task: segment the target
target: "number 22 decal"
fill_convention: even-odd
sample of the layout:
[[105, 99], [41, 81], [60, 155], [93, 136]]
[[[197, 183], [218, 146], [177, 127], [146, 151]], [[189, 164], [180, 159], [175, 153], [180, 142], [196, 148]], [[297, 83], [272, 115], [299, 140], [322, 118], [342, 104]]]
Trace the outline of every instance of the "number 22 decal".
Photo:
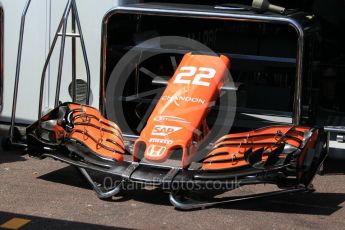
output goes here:
[[[197, 68], [192, 66], [184, 66], [180, 68], [180, 71], [185, 71], [180, 73], [179, 73], [176, 77], [173, 83], [176, 84], [188, 84], [192, 83], [192, 85], [197, 85], [209, 87], [210, 86], [210, 82], [204, 80], [207, 79], [211, 79], [215, 77], [216, 71], [216, 70], [211, 68], [201, 67]], [[193, 80], [187, 78], [193, 77], [194, 76]]]

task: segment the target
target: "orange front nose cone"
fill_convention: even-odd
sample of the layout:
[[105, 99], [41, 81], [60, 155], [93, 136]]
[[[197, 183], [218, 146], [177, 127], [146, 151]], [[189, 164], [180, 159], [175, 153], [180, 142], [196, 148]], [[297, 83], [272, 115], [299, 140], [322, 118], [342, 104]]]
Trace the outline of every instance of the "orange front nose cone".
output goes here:
[[168, 85], [147, 122], [147, 124], [141, 133], [140, 138], [136, 141], [134, 149], [134, 157], [141, 155], [140, 151], [144, 152], [144, 158], [151, 161], [162, 162], [169, 158], [170, 154], [177, 149], [182, 149], [182, 163], [184, 167], [190, 165], [190, 159], [196, 151], [196, 147], [192, 145], [194, 140], [200, 140], [200, 136], [205, 135], [200, 129], [204, 122], [210, 108], [218, 97], [220, 89], [223, 85], [228, 72], [228, 67], [230, 66], [230, 62], [228, 58], [224, 56], [196, 55], [189, 53], [185, 55], [172, 78], [169, 80]]

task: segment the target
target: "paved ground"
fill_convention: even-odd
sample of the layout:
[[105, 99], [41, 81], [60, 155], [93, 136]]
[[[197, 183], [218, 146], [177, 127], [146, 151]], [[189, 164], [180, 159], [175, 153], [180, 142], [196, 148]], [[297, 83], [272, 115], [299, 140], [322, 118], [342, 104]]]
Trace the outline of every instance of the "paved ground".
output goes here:
[[[179, 228], [194, 229], [229, 228], [238, 229], [345, 229], [345, 177], [343, 173], [336, 175], [317, 176], [314, 184], [317, 192], [310, 194], [300, 194], [240, 203], [201, 210], [187, 212], [177, 211], [170, 205], [167, 194], [157, 189], [130, 191], [120, 195], [115, 201], [103, 201], [98, 199], [79, 176], [74, 168], [52, 160], [45, 160], [41, 161], [22, 156], [17, 152], [5, 152], [0, 149], [0, 226], [13, 218], [23, 218], [31, 221], [22, 228], [25, 229], [60, 229], [64, 228], [83, 229], [113, 228], [136, 229], [171, 229]], [[247, 191], [262, 191], [267, 190], [268, 186], [254, 186], [247, 189]], [[339, 170], [345, 172], [345, 163], [337, 162]]]

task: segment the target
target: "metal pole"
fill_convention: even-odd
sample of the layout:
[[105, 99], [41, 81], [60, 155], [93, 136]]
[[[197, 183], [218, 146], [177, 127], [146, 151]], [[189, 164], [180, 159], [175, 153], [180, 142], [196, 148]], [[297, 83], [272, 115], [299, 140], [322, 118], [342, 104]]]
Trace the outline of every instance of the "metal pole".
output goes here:
[[301, 121], [302, 109], [302, 89], [303, 67], [303, 63], [304, 43], [304, 33], [299, 31], [298, 30], [299, 35], [298, 42], [298, 49], [296, 61], [296, 69], [295, 90], [294, 94], [293, 111], [293, 115], [294, 113], [293, 120], [293, 124], [295, 125], [299, 125]]
[[32, 0], [28, 0], [23, 11], [21, 18], [20, 33], [18, 47], [16, 69], [13, 98], [11, 124], [9, 137], [11, 144], [13, 141], [14, 130], [16, 111], [17, 101], [18, 91], [19, 81], [21, 62], [22, 52], [23, 40], [25, 24], [26, 15]]
[[75, 0], [69, 0], [69, 1], [67, 5], [67, 10], [64, 15], [63, 18], [63, 25], [61, 41], [60, 54], [59, 61], [59, 65], [58, 72], [56, 89], [55, 100], [55, 106], [56, 108], [59, 104], [59, 99], [61, 84], [62, 73], [64, 54], [65, 44], [66, 38], [66, 34], [68, 18], [69, 13], [71, 9], [72, 3]]
[[83, 35], [79, 17], [77, 7], [75, 0], [73, 0], [73, 8], [78, 29], [80, 35], [80, 39], [83, 55], [86, 69], [87, 79], [87, 91], [86, 100], [86, 104], [89, 104], [90, 90], [91, 81], [90, 70], [89, 64], [86, 51], [86, 48]]
[[[76, 102], [76, 93], [77, 89], [76, 75], [76, 37], [74, 36], [72, 36], [72, 98], [73, 102]], [[72, 33], [75, 34], [76, 34], [76, 25], [74, 9], [74, 5], [72, 5], [71, 19], [72, 27]]]
[[[62, 27], [64, 21], [61, 18], [61, 20], [58, 27], [53, 41], [51, 46], [46, 60], [44, 66], [41, 77], [40, 90], [39, 102], [38, 119], [42, 118], [43, 100], [44, 86], [47, 69], [49, 65], [50, 60], [52, 55], [59, 36], [58, 34]], [[68, 10], [68, 6], [67, 4], [63, 14], [64, 16]]]

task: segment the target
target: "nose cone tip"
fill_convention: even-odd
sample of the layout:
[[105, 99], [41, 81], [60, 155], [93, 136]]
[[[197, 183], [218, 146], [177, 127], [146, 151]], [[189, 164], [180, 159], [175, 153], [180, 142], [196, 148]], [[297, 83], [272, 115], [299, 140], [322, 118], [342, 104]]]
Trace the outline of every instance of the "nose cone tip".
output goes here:
[[144, 154], [144, 158], [151, 161], [161, 162], [167, 160], [169, 157], [169, 152], [170, 152], [166, 146], [157, 145], [151, 144], [146, 149]]

